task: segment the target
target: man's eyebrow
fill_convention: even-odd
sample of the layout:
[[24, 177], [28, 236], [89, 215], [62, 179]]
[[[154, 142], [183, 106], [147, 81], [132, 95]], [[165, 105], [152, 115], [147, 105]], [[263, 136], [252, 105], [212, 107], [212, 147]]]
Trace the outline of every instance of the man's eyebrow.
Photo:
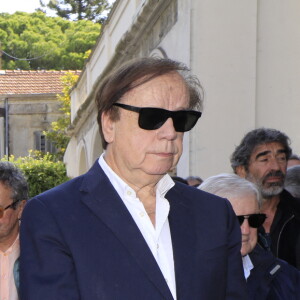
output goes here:
[[266, 151], [261, 152], [256, 155], [255, 159], [257, 159], [262, 156], [264, 156], [272, 152], [270, 150], [266, 150]]
[[[262, 156], [264, 156], [272, 152], [270, 150], [266, 150], [266, 151], [261, 152], [256, 155], [255, 159], [257, 159]], [[280, 149], [276, 151], [276, 154], [282, 154], [282, 153], [286, 154], [286, 150], [284, 149]]]
[[286, 150], [284, 149], [281, 149], [277, 150], [276, 154], [283, 154], [281, 153], [287, 154]]

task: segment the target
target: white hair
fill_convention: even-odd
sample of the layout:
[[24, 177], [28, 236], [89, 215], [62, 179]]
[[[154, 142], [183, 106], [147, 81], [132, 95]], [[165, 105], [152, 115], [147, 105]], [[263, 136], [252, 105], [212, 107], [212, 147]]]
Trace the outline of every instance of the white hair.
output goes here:
[[241, 196], [250, 194], [254, 194], [257, 200], [259, 207], [261, 207], [262, 201], [261, 195], [255, 184], [235, 174], [224, 173], [210, 177], [203, 181], [199, 188], [200, 189], [224, 198], [240, 197]]

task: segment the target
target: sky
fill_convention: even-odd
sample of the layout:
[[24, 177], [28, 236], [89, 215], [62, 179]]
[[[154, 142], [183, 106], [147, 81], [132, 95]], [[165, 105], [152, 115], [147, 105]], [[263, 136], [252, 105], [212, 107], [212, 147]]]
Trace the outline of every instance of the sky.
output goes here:
[[[7, 13], [13, 14], [14, 12], [19, 11], [31, 13], [35, 11], [35, 9], [40, 7], [40, 4], [39, 0], [0, 0], [0, 13], [6, 12]], [[115, 1], [111, 0], [109, 2], [111, 3]], [[47, 15], [49, 15], [50, 16], [52, 14], [47, 13]]]
[[0, 13], [2, 13], [4, 12], [12, 14], [17, 11], [21, 11], [31, 13], [35, 11], [35, 9], [40, 7], [40, 5], [39, 0], [0, 0]]

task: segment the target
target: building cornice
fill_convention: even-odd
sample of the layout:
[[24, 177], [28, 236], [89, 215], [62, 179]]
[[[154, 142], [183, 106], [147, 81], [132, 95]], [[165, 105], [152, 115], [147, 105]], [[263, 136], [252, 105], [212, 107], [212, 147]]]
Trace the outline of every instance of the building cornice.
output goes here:
[[[167, 32], [176, 21], [177, 19], [177, 0], [148, 0], [142, 2], [140, 7], [133, 19], [132, 23], [127, 30], [118, 43], [114, 51], [114, 55], [107, 64], [103, 71], [96, 80], [88, 96], [78, 109], [75, 117], [68, 129], [68, 135], [76, 135], [87, 118], [93, 113], [95, 113], [95, 109], [93, 101], [98, 87], [109, 72], [117, 66], [134, 57], [147, 56], [154, 48], [158, 46], [160, 42]], [[142, 51], [142, 41], [148, 41], [155, 24], [163, 16], [160, 26], [159, 33], [151, 36], [151, 44], [150, 42], [146, 50]], [[80, 85], [79, 81], [84, 77], [84, 73], [89, 71], [86, 65], [76, 86], [77, 89]], [[116, 10], [116, 6], [121, 4], [118, 2], [114, 8], [114, 10], [110, 16], [110, 21], [113, 17], [113, 14]], [[100, 48], [100, 40], [96, 45]], [[94, 50], [91, 55], [95, 54], [95, 48]], [[91, 61], [91, 56], [88, 60]], [[172, 21], [168, 22], [170, 18]]]

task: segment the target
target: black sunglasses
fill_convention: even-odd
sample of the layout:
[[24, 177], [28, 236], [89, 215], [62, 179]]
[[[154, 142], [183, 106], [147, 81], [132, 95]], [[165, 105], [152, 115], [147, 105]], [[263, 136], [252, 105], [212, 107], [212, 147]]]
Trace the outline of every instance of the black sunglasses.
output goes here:
[[253, 228], [257, 228], [261, 226], [264, 222], [267, 217], [266, 218], [266, 214], [251, 214], [249, 215], [243, 215], [237, 216], [240, 226], [242, 225], [245, 219], [248, 219], [249, 226]]
[[139, 117], [138, 122], [140, 128], [147, 130], [154, 130], [159, 128], [166, 122], [168, 118], [172, 118], [175, 130], [178, 132], [185, 132], [191, 130], [195, 125], [198, 120], [201, 116], [201, 112], [191, 110], [187, 110], [171, 111], [159, 108], [145, 107], [137, 107], [120, 103], [114, 103], [113, 105], [123, 108], [123, 109], [139, 113]]
[[2, 207], [0, 207], [0, 218], [2, 218], [4, 214], [4, 211], [10, 208], [15, 209], [17, 204], [20, 202], [18, 201], [14, 201], [16, 202], [13, 202], [9, 205], [4, 208]]

